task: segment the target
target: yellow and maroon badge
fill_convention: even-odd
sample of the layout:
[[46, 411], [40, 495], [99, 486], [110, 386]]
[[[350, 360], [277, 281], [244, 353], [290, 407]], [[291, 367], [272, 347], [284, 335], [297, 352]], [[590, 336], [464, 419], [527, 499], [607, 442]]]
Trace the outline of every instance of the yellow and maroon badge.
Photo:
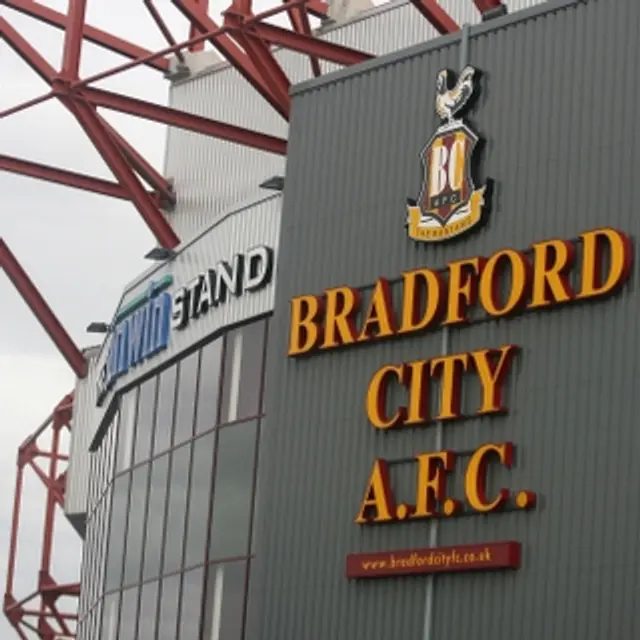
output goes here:
[[453, 88], [449, 87], [449, 72], [445, 70], [440, 72], [437, 79], [436, 110], [444, 122], [436, 131], [421, 153], [421, 158], [424, 169], [423, 185], [417, 202], [409, 201], [407, 222], [408, 234], [414, 240], [424, 242], [439, 242], [455, 237], [475, 226], [481, 219], [486, 186], [476, 189], [473, 181], [472, 170], [472, 160], [479, 138], [463, 120], [455, 117], [467, 104], [473, 94], [475, 69], [468, 65], [461, 73]]

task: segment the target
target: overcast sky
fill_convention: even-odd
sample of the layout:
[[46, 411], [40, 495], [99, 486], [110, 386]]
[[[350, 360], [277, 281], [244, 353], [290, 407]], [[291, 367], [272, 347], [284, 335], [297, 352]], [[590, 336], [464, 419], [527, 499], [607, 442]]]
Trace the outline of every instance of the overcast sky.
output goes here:
[[[110, 320], [124, 285], [149, 264], [141, 258], [154, 244], [154, 239], [131, 204], [116, 200], [0, 172], [0, 233], [79, 346], [84, 347], [93, 343], [83, 329], [93, 320]], [[4, 433], [0, 450], [0, 581], [5, 579], [15, 475], [15, 460], [18, 446], [43, 420], [59, 400], [74, 387], [73, 374], [4, 274], [0, 273], [0, 423]], [[60, 104], [52, 101], [0, 121], [0, 153], [111, 179], [110, 173], [77, 124]], [[139, 0], [89, 0], [87, 22], [151, 49], [160, 49], [166, 44]], [[45, 495], [33, 473], [28, 471], [25, 489], [15, 594], [18, 599], [29, 594], [36, 586]], [[47, 86], [0, 40], [0, 110], [47, 92]], [[104, 114], [119, 131], [161, 171], [163, 166], [165, 135], [164, 127], [132, 118]], [[62, 47], [62, 32], [0, 6], [0, 12], [58, 69]], [[162, 74], [145, 68], [131, 71], [100, 85], [165, 105], [169, 88]], [[77, 580], [81, 548], [76, 534], [63, 518], [59, 518], [54, 558], [54, 578], [60, 582]], [[126, 60], [90, 44], [84, 44], [82, 75], [86, 76], [120, 64]], [[187, 38], [187, 23], [174, 9], [169, 0], [156, 0], [156, 4], [180, 41]], [[0, 639], [18, 637], [0, 615]], [[65, 12], [67, 0], [44, 0], [40, 3]], [[265, 9], [267, 1], [255, 2], [255, 12]], [[215, 2], [218, 11], [229, 3]]]

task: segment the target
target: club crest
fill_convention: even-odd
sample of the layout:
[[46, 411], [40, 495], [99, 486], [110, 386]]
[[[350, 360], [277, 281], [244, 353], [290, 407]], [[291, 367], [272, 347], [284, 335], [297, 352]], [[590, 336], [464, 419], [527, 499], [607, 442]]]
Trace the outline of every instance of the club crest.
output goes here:
[[480, 222], [485, 201], [486, 185], [476, 189], [472, 174], [472, 160], [480, 138], [459, 115], [468, 104], [474, 92], [476, 70], [468, 65], [460, 74], [454, 86], [450, 86], [450, 71], [444, 70], [437, 74], [435, 108], [442, 122], [422, 152], [423, 182], [418, 200], [408, 200], [408, 214], [406, 223], [409, 237], [419, 242], [439, 242], [447, 240], [466, 232]]

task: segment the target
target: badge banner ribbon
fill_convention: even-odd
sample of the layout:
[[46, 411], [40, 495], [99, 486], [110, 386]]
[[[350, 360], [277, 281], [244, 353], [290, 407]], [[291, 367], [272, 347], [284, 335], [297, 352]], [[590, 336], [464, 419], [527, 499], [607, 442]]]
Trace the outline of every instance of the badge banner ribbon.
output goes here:
[[425, 226], [423, 221], [431, 219], [427, 216], [423, 218], [420, 206], [408, 206], [408, 234], [411, 239], [434, 242], [446, 240], [462, 233], [474, 225], [480, 220], [486, 186], [474, 191], [466, 204], [459, 208], [455, 215], [455, 220], [444, 225], [430, 226]]

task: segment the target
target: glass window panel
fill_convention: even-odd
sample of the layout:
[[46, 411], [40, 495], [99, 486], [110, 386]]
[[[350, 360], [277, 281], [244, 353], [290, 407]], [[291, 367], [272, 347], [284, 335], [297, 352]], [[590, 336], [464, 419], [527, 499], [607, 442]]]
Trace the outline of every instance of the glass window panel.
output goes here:
[[138, 390], [134, 389], [123, 396], [121, 402], [120, 409], [118, 447], [116, 472], [129, 468], [131, 464], [131, 460], [134, 436], [134, 432], [136, 413], [136, 406]]
[[[259, 477], [259, 473], [256, 478], [256, 483], [253, 500], [253, 527], [250, 533], [250, 554], [256, 554], [256, 539], [260, 533], [257, 527], [261, 521], [260, 519], [259, 510], [262, 506]], [[257, 464], [259, 465], [259, 460]]]
[[130, 474], [128, 473], [117, 478], [113, 485], [113, 498], [111, 507], [108, 552], [106, 570], [105, 592], [116, 589], [121, 587], [123, 557], [126, 528], [126, 520]]
[[140, 613], [138, 631], [138, 640], [155, 640], [157, 613], [158, 589], [158, 581], [143, 584], [141, 591]]
[[186, 572], [184, 575], [182, 587], [181, 606], [179, 635], [177, 637], [181, 640], [199, 640], [199, 635], [203, 590], [204, 568], [199, 568]]
[[116, 412], [107, 433], [107, 443], [106, 462], [102, 477], [100, 490], [112, 479], [114, 468], [114, 460], [116, 453], [116, 446], [119, 428], [120, 418], [119, 412]]
[[207, 575], [204, 616], [203, 620], [204, 632], [203, 637], [207, 640], [241, 640], [245, 592], [246, 562], [235, 562], [209, 565]]
[[136, 587], [123, 591], [122, 598], [118, 640], [135, 640], [136, 636], [136, 628], [138, 605], [138, 596], [139, 588]]
[[255, 416], [259, 413], [259, 404], [262, 374], [262, 364], [264, 348], [265, 321], [259, 321], [240, 328], [228, 334], [224, 363], [222, 407], [221, 423], [229, 422]]
[[117, 640], [119, 602], [120, 594], [119, 592], [106, 597], [104, 603], [100, 640]]
[[92, 589], [93, 600], [102, 596], [104, 575], [105, 575], [105, 557], [107, 541], [107, 522], [108, 510], [110, 506], [111, 486], [102, 498], [97, 511], [98, 516], [97, 525], [97, 530], [99, 538], [98, 552], [98, 557], [95, 566], [95, 582]]
[[157, 407], [155, 422], [155, 429], [153, 449], [154, 454], [167, 450], [171, 446], [176, 388], [177, 376], [177, 367], [174, 365], [162, 372], [159, 377]]
[[149, 463], [135, 469], [132, 474], [131, 493], [129, 508], [129, 514], [125, 553], [124, 581], [125, 585], [139, 582], [142, 565], [144, 522], [146, 507], [147, 491], [149, 472]]
[[152, 462], [149, 497], [144, 554], [143, 581], [160, 575], [162, 556], [162, 540], [164, 528], [164, 521], [169, 469], [169, 454], [165, 454]]
[[198, 406], [196, 421], [196, 433], [202, 433], [215, 426], [217, 419], [222, 351], [223, 340], [221, 338], [211, 342], [202, 349], [199, 379]]
[[252, 501], [257, 420], [247, 422], [220, 429], [215, 477], [209, 559], [243, 556], [248, 554], [249, 524]]
[[136, 424], [134, 463], [136, 463], [149, 458], [151, 450], [151, 442], [153, 429], [155, 402], [156, 397], [157, 377], [153, 377], [142, 384], [139, 390], [138, 406]]
[[187, 444], [174, 451], [172, 458], [171, 473], [166, 526], [163, 573], [167, 574], [180, 569], [182, 565], [182, 554], [184, 539], [186, 516], [191, 444]]
[[175, 427], [175, 432], [174, 443], [179, 444], [192, 437], [194, 429], [194, 420], [199, 361], [199, 351], [180, 361], [179, 374], [179, 380]]
[[158, 635], [158, 640], [176, 640], [178, 608], [180, 592], [181, 574], [177, 574], [172, 576], [165, 578], [162, 583], [161, 603], [159, 612]]
[[206, 558], [206, 542], [208, 530], [209, 506], [211, 495], [211, 485], [213, 458], [215, 443], [215, 431], [194, 441], [193, 446], [189, 503], [185, 556], [185, 567], [193, 566], [204, 562]]

